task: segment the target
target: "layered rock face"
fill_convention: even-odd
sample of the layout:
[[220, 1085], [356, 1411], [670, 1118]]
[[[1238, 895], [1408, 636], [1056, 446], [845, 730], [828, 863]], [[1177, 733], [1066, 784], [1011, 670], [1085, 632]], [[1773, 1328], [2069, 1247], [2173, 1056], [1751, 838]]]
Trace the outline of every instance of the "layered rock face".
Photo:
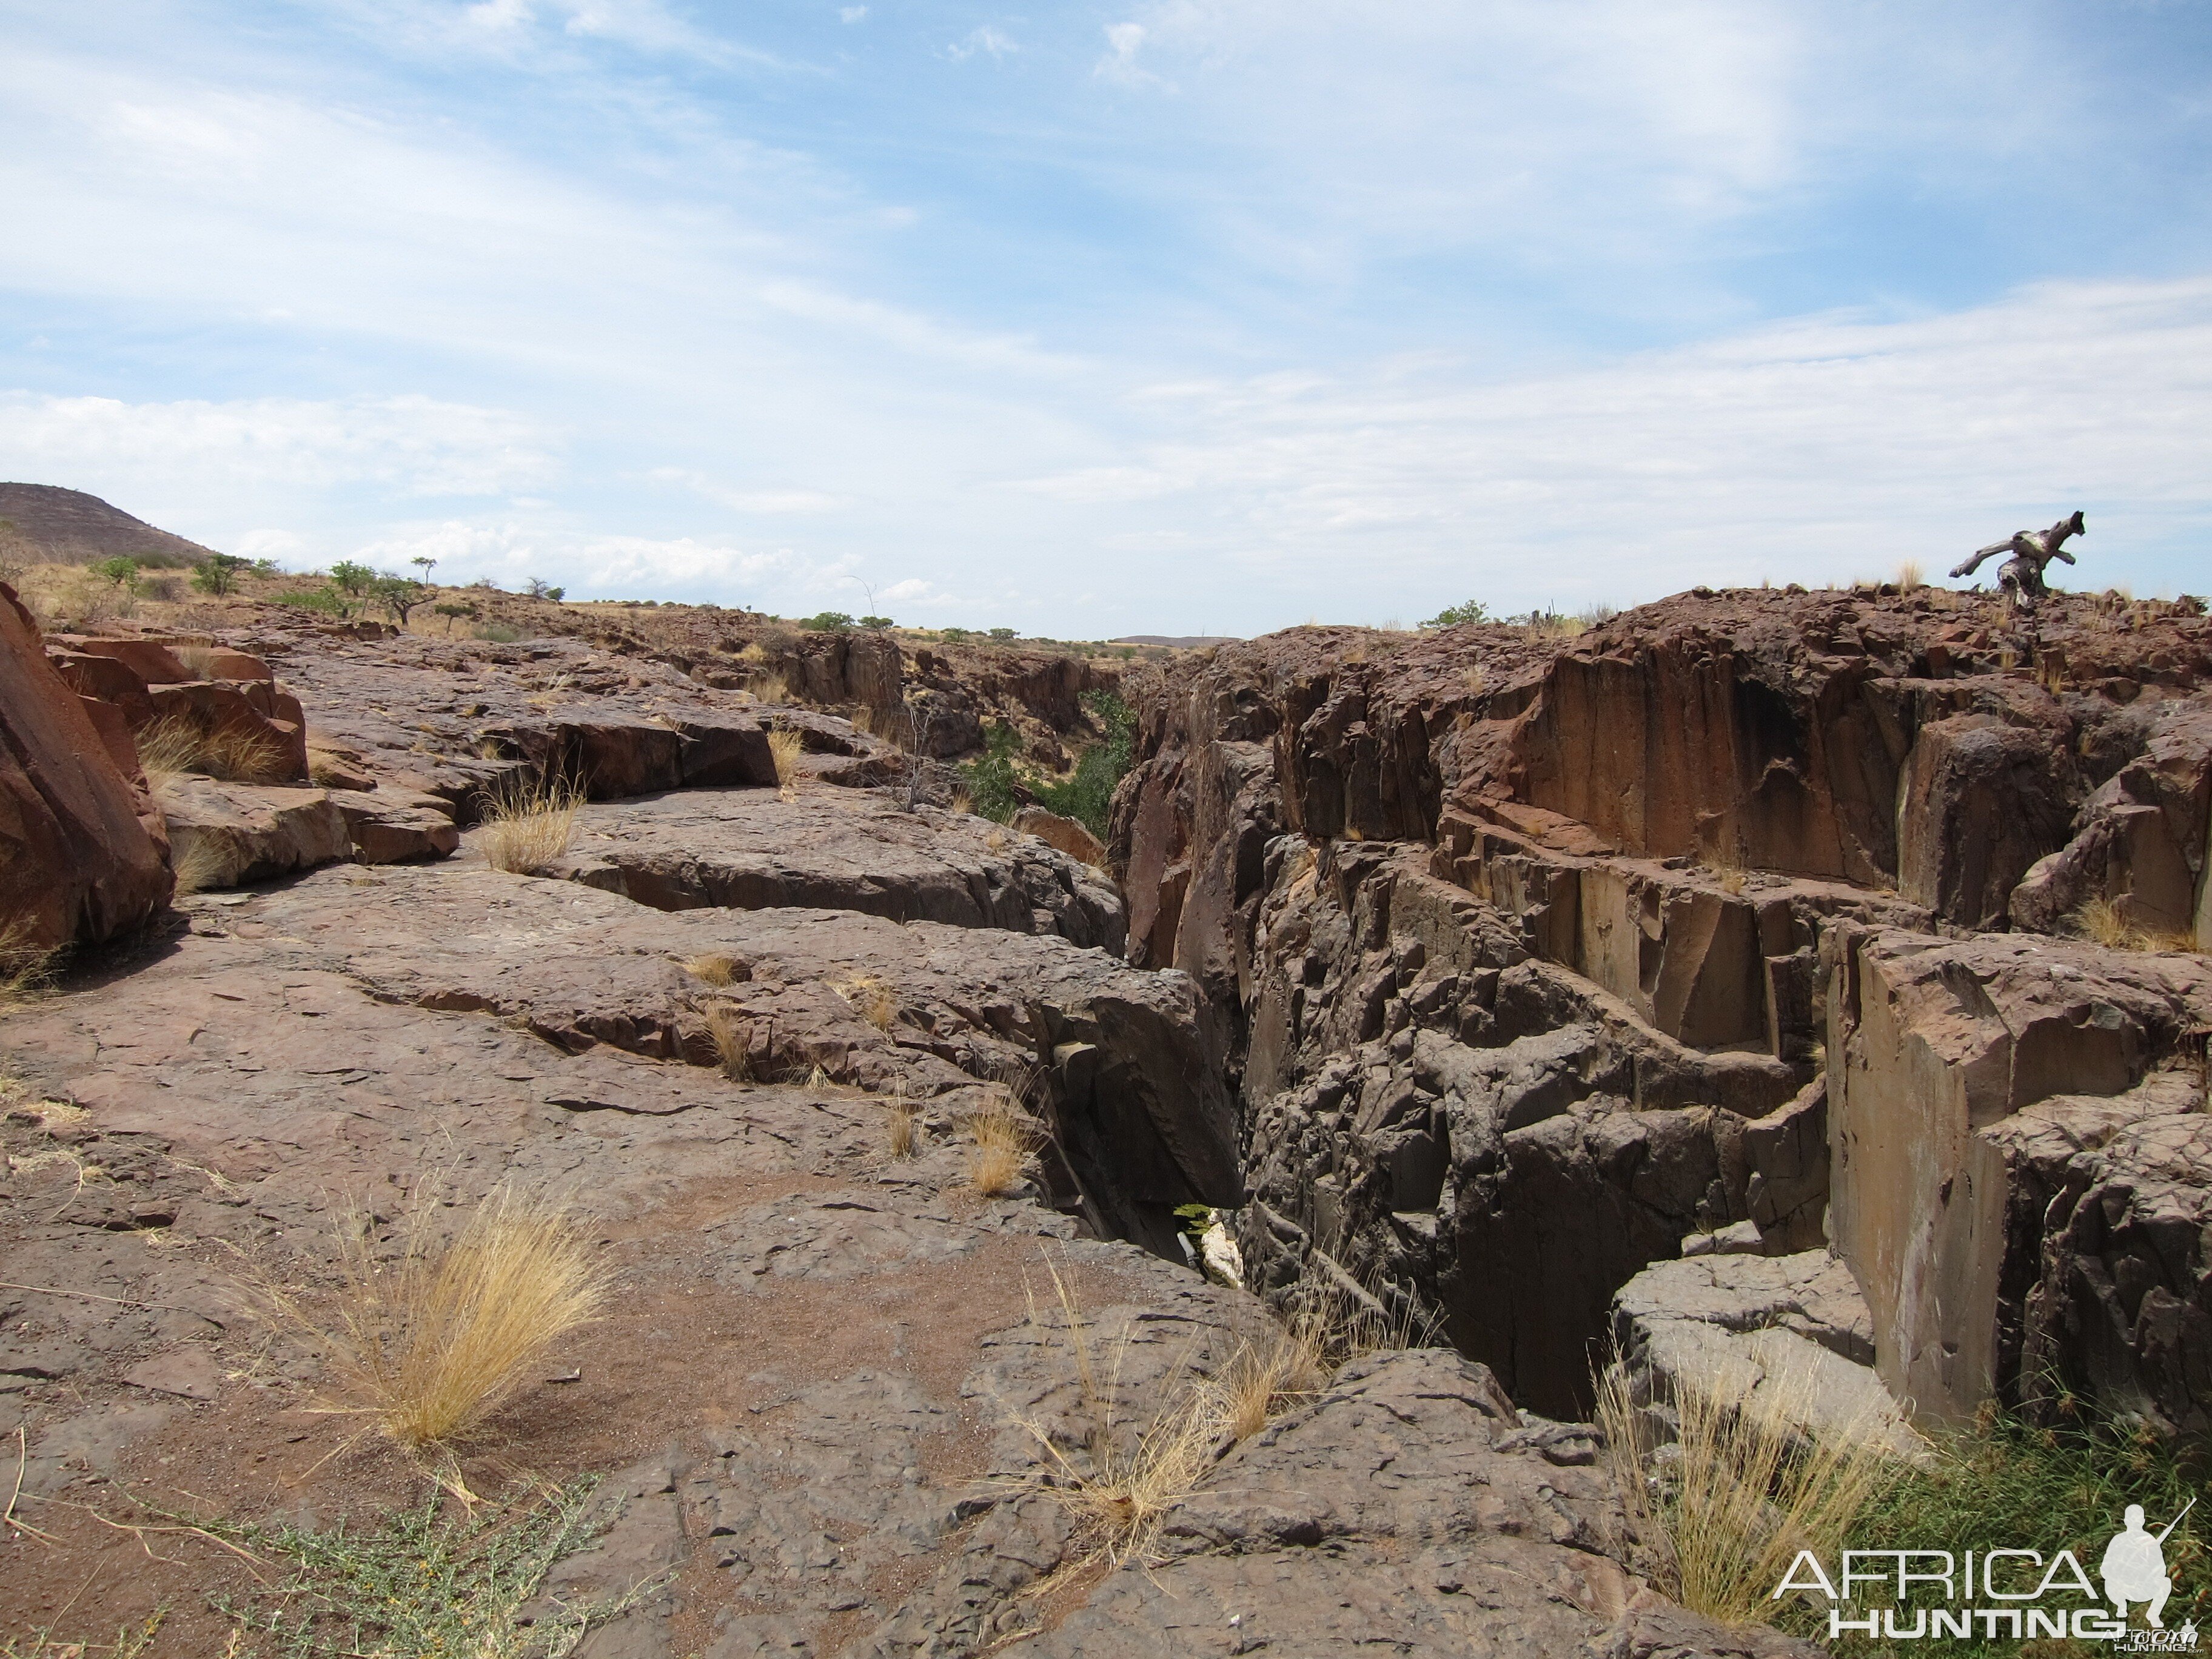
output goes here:
[[[2099, 1232], [2075, 1198], [2046, 1229], [1955, 1228], [1990, 1115], [1953, 1114], [1914, 1020], [1868, 1024], [1841, 990], [1868, 939], [1936, 944], [2008, 929], [2078, 929], [2087, 899], [2106, 899], [2134, 949], [2046, 945], [2116, 988], [2023, 1034], [2027, 1083], [2002, 1094], [2006, 1116], [2053, 1094], [2117, 1095], [2185, 1059], [2206, 1024], [2186, 962], [2141, 947], [2179, 945], [2204, 906], [2212, 631], [2196, 607], [2060, 596], [2028, 631], [1972, 595], [1769, 592], [1680, 596], [1571, 640], [1490, 625], [1411, 637], [1308, 628], [1197, 656], [1147, 688], [1136, 766], [1115, 800], [1112, 854], [1127, 890], [1131, 961], [1189, 972], [1231, 1029], [1254, 1200], [1240, 1228], [1249, 1274], [1279, 1298], [1331, 1284], [1425, 1311], [1539, 1410], [1581, 1407], [1612, 1296], [1647, 1264], [1715, 1247], [1781, 1255], [1827, 1242], [1865, 1286], [1882, 1375], [1933, 1414], [1964, 1413], [1992, 1392], [2020, 1401], [2030, 1356], [2134, 1408], [2157, 1395], [2142, 1357], [2163, 1341], [2188, 1370], [2185, 1270], [2161, 1267], [2163, 1293], [2092, 1291], [2148, 1223]], [[2171, 1188], [2187, 1136], [2132, 1141], [2051, 1188], [2114, 1196], [2137, 1158]], [[1999, 1158], [1995, 1215], [2027, 1212], [2026, 1192]]]

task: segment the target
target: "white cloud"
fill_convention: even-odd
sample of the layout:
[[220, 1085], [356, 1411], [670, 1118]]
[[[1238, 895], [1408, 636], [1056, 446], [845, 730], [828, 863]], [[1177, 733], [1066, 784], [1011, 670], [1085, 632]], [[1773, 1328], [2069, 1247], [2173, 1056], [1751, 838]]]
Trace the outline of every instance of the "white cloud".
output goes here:
[[157, 488], [188, 482], [198, 489], [321, 488], [371, 483], [402, 495], [490, 495], [547, 481], [557, 473], [550, 436], [520, 414], [413, 396], [330, 401], [286, 398], [131, 404], [110, 398], [42, 396], [19, 391], [0, 393], [0, 452], [15, 467], [52, 477], [94, 480], [125, 477]]
[[2176, 543], [2212, 527], [2212, 490], [2202, 434], [2212, 429], [2212, 277], [2163, 284], [2043, 284], [1990, 307], [1903, 323], [1828, 317], [1802, 319], [1574, 373], [1489, 382], [1465, 373], [1180, 383], [1136, 400], [1159, 430], [1117, 462], [1030, 479], [1016, 487], [1085, 507], [1118, 526], [1164, 521], [1164, 554], [1178, 530], [1222, 557], [1316, 592], [1352, 569], [1389, 568], [1395, 592], [1494, 594], [1512, 607], [1583, 597], [1645, 599], [1699, 581], [1822, 580], [1885, 574], [1908, 556], [1934, 568], [1974, 546], [2080, 505], [2092, 511], [2084, 581], [2189, 582]]
[[848, 25], [855, 24], [862, 21], [867, 16], [869, 9], [866, 4], [840, 7], [839, 12], [840, 21]]
[[990, 26], [982, 26], [975, 29], [962, 41], [946, 47], [947, 55], [956, 61], [966, 61], [981, 51], [996, 61], [1020, 50], [1018, 44], [999, 29]]

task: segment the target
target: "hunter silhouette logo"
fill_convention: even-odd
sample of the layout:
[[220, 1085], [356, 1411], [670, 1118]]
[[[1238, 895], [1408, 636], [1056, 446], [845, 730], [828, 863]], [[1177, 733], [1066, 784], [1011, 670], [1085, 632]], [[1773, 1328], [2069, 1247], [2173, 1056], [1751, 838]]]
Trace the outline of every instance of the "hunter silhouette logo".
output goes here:
[[2106, 1595], [2123, 1623], [2128, 1619], [2130, 1603], [2146, 1602], [2147, 1620], [2152, 1629], [2164, 1629], [2161, 1614], [2172, 1587], [2162, 1557], [2164, 1542], [2197, 1500], [2192, 1497], [2180, 1513], [2154, 1536], [2144, 1531], [2145, 1512], [2141, 1504], [2130, 1504], [2124, 1511], [2124, 1529], [2112, 1539], [2104, 1553], [2100, 1569]]

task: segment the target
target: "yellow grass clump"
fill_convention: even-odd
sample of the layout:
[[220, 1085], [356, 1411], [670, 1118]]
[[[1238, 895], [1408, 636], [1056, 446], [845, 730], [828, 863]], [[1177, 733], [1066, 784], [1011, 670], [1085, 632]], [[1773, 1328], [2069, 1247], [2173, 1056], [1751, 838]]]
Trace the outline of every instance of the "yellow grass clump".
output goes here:
[[1126, 1339], [1103, 1380], [1091, 1352], [1087, 1328], [1073, 1289], [1048, 1258], [1047, 1264], [1059, 1304], [1059, 1320], [1041, 1317], [1033, 1300], [1030, 1314], [1034, 1325], [1055, 1327], [1076, 1358], [1088, 1431], [1081, 1444], [1066, 1449], [1045, 1425], [1021, 1422], [1042, 1452], [1042, 1468], [1032, 1481], [1068, 1516], [1074, 1534], [1076, 1571], [1103, 1562], [1115, 1566], [1152, 1558], [1167, 1514], [1194, 1493], [1210, 1468], [1221, 1427], [1219, 1395], [1187, 1376], [1174, 1376], [1153, 1392], [1165, 1401], [1140, 1431], [1116, 1428], [1119, 1375], [1127, 1350]]
[[738, 963], [736, 958], [726, 953], [709, 953], [692, 956], [681, 964], [686, 972], [708, 984], [719, 987], [726, 987], [737, 981]]
[[1923, 565], [1917, 560], [1908, 559], [1899, 562], [1895, 574], [1895, 583], [1901, 592], [1911, 592], [1924, 586], [1924, 572]]
[[785, 792], [794, 788], [801, 776], [799, 763], [804, 750], [803, 736], [796, 731], [781, 730], [769, 733], [769, 742], [778, 784]]
[[2106, 948], [2146, 952], [2184, 952], [2196, 950], [2197, 939], [2189, 932], [2145, 928], [2133, 922], [2118, 905], [2104, 897], [2089, 900], [2072, 912], [2069, 919], [2077, 932]]
[[210, 671], [218, 648], [209, 642], [191, 642], [172, 645], [168, 649], [194, 680], [206, 680], [211, 678]]
[[183, 716], [171, 715], [155, 720], [133, 735], [140, 764], [150, 785], [159, 790], [183, 774], [198, 774], [224, 781], [253, 783], [276, 781], [289, 775], [289, 758], [281, 743], [273, 735], [234, 724], [208, 731]]
[[282, 1290], [266, 1295], [277, 1322], [319, 1349], [334, 1374], [343, 1409], [367, 1414], [383, 1434], [410, 1450], [452, 1444], [475, 1431], [532, 1380], [548, 1348], [559, 1338], [597, 1317], [611, 1286], [584, 1231], [568, 1210], [550, 1198], [501, 1188], [488, 1194], [450, 1243], [434, 1238], [430, 1224], [439, 1207], [422, 1188], [401, 1227], [398, 1261], [380, 1262], [369, 1239], [367, 1218], [356, 1212], [346, 1217], [339, 1232], [339, 1286], [325, 1313], [315, 1312], [303, 1296]]
[[889, 1152], [895, 1159], [910, 1159], [917, 1155], [920, 1136], [920, 1112], [916, 1103], [906, 1095], [902, 1085], [886, 1103], [886, 1137]]
[[994, 1197], [1010, 1191], [1020, 1182], [1028, 1163], [1042, 1138], [1041, 1127], [1019, 1107], [1012, 1091], [1002, 1085], [986, 1085], [984, 1104], [969, 1115], [966, 1125], [973, 1145], [969, 1170], [969, 1184], [980, 1196]]
[[1615, 1363], [1601, 1379], [1596, 1413], [1621, 1489], [1636, 1518], [1656, 1524], [1672, 1543], [1680, 1581], [1669, 1588], [1685, 1606], [1728, 1625], [1748, 1625], [1771, 1616], [1771, 1595], [1801, 1549], [1833, 1560], [1852, 1522], [1901, 1470], [1875, 1418], [1837, 1425], [1816, 1439], [1803, 1427], [1816, 1385], [1810, 1373], [1772, 1372], [1747, 1400], [1722, 1400], [1709, 1390], [1685, 1385], [1675, 1388], [1676, 1445], [1668, 1471], [1655, 1483], [1650, 1475], [1660, 1435], [1650, 1414], [1636, 1405], [1626, 1367]]
[[176, 896], [181, 896], [228, 885], [235, 879], [235, 854], [224, 836], [204, 830], [186, 835], [180, 830], [173, 839], [172, 867]]
[[1328, 1382], [1329, 1334], [1324, 1320], [1312, 1314], [1300, 1314], [1267, 1342], [1244, 1342], [1210, 1382], [1214, 1414], [1221, 1430], [1240, 1441], [1250, 1437], [1298, 1401], [1316, 1395]]
[[492, 792], [487, 799], [482, 844], [487, 860], [493, 867], [508, 873], [539, 875], [566, 854], [574, 838], [575, 818], [583, 802], [582, 791], [568, 782], [550, 781], [533, 786], [514, 784]]
[[749, 1046], [750, 1020], [734, 1005], [719, 1002], [706, 1011], [705, 1027], [725, 1076], [734, 1082], [750, 1080]]
[[0, 929], [0, 1012], [33, 998], [51, 983], [62, 952], [58, 948], [40, 946], [33, 943], [33, 929], [28, 919], [19, 918]]
[[974, 803], [972, 796], [965, 788], [956, 788], [950, 798], [950, 811], [963, 815], [974, 815]]
[[832, 987], [843, 1000], [878, 1031], [889, 1032], [897, 1015], [896, 995], [884, 981], [876, 975], [855, 975]]

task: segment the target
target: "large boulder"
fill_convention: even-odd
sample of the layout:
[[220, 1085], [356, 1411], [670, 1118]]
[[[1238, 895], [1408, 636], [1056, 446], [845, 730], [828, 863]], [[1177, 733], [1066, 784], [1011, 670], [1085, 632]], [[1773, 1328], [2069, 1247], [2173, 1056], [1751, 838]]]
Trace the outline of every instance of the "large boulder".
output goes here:
[[0, 924], [12, 951], [105, 941], [145, 923], [168, 902], [172, 887], [166, 845], [139, 779], [127, 775], [80, 697], [48, 662], [37, 627], [12, 590], [0, 584]]

